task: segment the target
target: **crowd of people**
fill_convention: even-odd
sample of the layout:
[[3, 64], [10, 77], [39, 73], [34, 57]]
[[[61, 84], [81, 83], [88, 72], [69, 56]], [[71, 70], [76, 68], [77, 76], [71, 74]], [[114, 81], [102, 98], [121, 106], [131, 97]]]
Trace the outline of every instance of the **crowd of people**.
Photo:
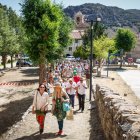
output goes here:
[[87, 62], [86, 63], [74, 62], [62, 62], [64, 63], [59, 63], [56, 65], [54, 70], [50, 69], [49, 70], [43, 83], [39, 85], [39, 87], [35, 93], [34, 96], [32, 110], [32, 114], [36, 114], [36, 118], [39, 125], [39, 130], [41, 135], [42, 134], [44, 129], [44, 124], [45, 116], [48, 110], [49, 100], [50, 97], [52, 102], [52, 107], [51, 111], [52, 115], [56, 116], [58, 124], [59, 131], [55, 134], [58, 135], [62, 135], [63, 133], [63, 126], [64, 120], [66, 116], [66, 111], [64, 111], [63, 107], [63, 103], [66, 102], [70, 103], [71, 107], [75, 110], [74, 108], [75, 104], [75, 97], [76, 95], [79, 103], [79, 108], [77, 111], [83, 112], [85, 107], [85, 102], [86, 90], [89, 86], [90, 73], [89, 72], [89, 66]]

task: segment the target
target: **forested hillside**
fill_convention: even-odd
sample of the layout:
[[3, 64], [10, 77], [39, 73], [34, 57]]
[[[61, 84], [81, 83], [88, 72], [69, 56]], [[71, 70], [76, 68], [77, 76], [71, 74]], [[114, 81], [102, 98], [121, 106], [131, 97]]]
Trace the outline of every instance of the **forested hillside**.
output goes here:
[[140, 10], [133, 9], [129, 10], [125, 10], [117, 7], [112, 7], [101, 5], [102, 4], [85, 3], [85, 4], [77, 6], [70, 6], [64, 9], [65, 13], [69, 16], [73, 18], [75, 13], [79, 11], [80, 11], [89, 19], [96, 19], [96, 17], [100, 17], [101, 18], [103, 23], [108, 27], [116, 26], [119, 27], [128, 26], [132, 28], [132, 27], [136, 26], [140, 31]]

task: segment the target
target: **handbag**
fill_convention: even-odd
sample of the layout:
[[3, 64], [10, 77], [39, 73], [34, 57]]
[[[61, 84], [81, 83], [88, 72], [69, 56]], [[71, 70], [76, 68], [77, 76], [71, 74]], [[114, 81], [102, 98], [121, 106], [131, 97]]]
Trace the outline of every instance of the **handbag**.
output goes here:
[[43, 111], [43, 112], [40, 110], [35, 110], [35, 113], [38, 115], [44, 115], [48, 112]]
[[67, 102], [63, 102], [63, 111], [67, 111], [66, 112], [70, 110], [70, 104]]
[[73, 110], [72, 106], [68, 112], [67, 111], [66, 118], [68, 120], [74, 120]]

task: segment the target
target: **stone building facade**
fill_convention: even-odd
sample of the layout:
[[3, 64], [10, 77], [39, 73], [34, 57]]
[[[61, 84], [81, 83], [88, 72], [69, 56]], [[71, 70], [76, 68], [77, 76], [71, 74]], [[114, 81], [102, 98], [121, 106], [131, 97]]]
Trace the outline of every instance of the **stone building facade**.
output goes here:
[[[90, 23], [85, 22], [85, 17], [80, 11], [78, 12], [74, 15], [75, 28], [71, 33], [70, 35], [73, 40], [72, 44], [68, 47], [64, 50], [66, 51], [64, 51], [66, 56], [73, 55], [73, 53], [76, 49], [77, 47], [81, 46], [83, 42], [82, 41], [82, 36], [84, 33], [84, 31], [88, 29], [90, 25], [88, 24]], [[134, 61], [138, 58], [140, 58], [140, 33], [136, 33], [139, 32], [135, 30], [137, 29], [134, 30], [133, 28], [132, 31], [134, 31], [137, 35], [137, 42], [136, 46], [131, 52], [127, 53], [127, 57], [131, 57], [135, 60]], [[115, 36], [116, 35], [116, 31], [115, 29], [115, 33], [113, 29], [107, 29], [107, 31], [106, 31], [109, 37]], [[130, 28], [128, 27], [123, 27], [126, 28]]]
[[73, 55], [73, 53], [76, 49], [77, 47], [81, 46], [83, 42], [82, 39], [82, 35], [83, 35], [85, 30], [88, 28], [89, 28], [89, 24], [85, 22], [84, 18], [85, 18], [83, 14], [79, 11], [79, 12], [75, 14], [74, 19], [75, 24], [75, 28], [71, 33], [70, 35], [73, 40], [72, 44], [68, 47], [65, 49], [65, 54], [66, 56]]

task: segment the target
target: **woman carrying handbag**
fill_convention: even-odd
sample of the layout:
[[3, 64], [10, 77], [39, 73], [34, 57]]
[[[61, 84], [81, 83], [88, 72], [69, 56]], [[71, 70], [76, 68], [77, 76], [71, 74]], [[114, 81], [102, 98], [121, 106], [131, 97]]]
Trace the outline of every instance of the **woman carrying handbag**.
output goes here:
[[48, 95], [46, 86], [44, 84], [40, 84], [38, 89], [37, 90], [37, 91], [34, 96], [32, 109], [32, 113], [35, 114], [36, 114], [36, 118], [39, 125], [39, 129], [41, 135], [42, 134], [44, 130], [44, 123], [46, 114], [48, 109], [49, 95]]
[[63, 107], [65, 102], [69, 102], [69, 97], [65, 91], [63, 90], [62, 89], [61, 85], [60, 83], [56, 83], [54, 88], [54, 92], [52, 98], [52, 104], [53, 102], [52, 107], [52, 113], [55, 117], [56, 116], [58, 124], [59, 130], [56, 134], [57, 135], [62, 135], [63, 133], [63, 126], [64, 120], [66, 116], [66, 109], [65, 111]]

